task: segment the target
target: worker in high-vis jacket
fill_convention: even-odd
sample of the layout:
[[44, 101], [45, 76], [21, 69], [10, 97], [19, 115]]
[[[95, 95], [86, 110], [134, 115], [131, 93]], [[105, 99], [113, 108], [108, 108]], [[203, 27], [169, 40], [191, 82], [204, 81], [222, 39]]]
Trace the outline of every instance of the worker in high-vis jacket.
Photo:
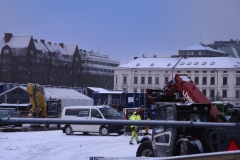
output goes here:
[[[139, 144], [138, 133], [138, 126], [131, 126], [132, 134], [130, 140], [130, 144], [133, 145], [134, 144], [133, 141], [134, 137], [136, 140], [137, 144]], [[130, 116], [129, 120], [141, 120], [141, 118], [138, 111], [134, 111], [132, 115]]]

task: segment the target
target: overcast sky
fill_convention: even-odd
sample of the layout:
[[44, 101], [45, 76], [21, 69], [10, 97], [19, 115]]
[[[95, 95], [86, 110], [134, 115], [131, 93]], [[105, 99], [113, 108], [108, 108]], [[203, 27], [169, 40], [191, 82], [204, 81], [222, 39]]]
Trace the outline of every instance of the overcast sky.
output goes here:
[[76, 44], [82, 49], [97, 51], [100, 47], [100, 54], [106, 54], [110, 56], [110, 59], [116, 59], [122, 64], [132, 60], [136, 56], [140, 57], [144, 54], [149, 55], [155, 54], [164, 56], [178, 54], [178, 50], [187, 48], [201, 42], [208, 44], [218, 40], [240, 39], [240, 0], [0, 0], [0, 37], [4, 37], [4, 33], [12, 33], [16, 36], [32, 36], [36, 39], [45, 39], [46, 42], [72, 44]]

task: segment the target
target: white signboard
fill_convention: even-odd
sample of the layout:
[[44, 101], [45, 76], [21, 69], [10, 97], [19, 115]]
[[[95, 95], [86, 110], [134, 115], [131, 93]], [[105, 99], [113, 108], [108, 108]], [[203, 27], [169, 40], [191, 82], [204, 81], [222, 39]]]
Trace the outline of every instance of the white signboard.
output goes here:
[[128, 103], [133, 103], [134, 101], [134, 97], [128, 97]]

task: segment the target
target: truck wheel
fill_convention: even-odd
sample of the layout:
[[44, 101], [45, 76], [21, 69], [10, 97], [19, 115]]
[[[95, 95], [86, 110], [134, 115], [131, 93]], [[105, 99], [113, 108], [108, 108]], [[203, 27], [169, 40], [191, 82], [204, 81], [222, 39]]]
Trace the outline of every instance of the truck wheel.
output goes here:
[[103, 136], [107, 136], [108, 134], [108, 130], [104, 125], [102, 128], [101, 126], [99, 133]]
[[188, 155], [189, 154], [188, 149], [187, 143], [183, 141], [183, 142], [180, 143], [180, 155]]
[[66, 125], [65, 130], [66, 135], [70, 135], [73, 134], [71, 126], [67, 126]]
[[145, 141], [141, 143], [138, 148], [136, 153], [136, 157], [143, 157], [141, 156], [148, 157], [154, 157], [154, 155], [151, 143], [150, 141]]

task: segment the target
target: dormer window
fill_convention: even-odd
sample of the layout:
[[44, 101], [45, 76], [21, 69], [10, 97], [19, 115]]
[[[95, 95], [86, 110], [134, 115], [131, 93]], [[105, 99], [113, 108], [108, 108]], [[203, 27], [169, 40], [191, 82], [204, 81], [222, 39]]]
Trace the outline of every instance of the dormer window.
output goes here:
[[188, 62], [187, 65], [191, 65], [192, 62]]
[[171, 63], [168, 63], [167, 66], [171, 66]]
[[198, 62], [194, 62], [194, 65], [198, 65]]
[[181, 62], [180, 65], [184, 65], [185, 63], [186, 62]]
[[202, 65], [206, 65], [206, 62], [202, 62]]
[[141, 63], [137, 63], [136, 66], [139, 66], [140, 64]]
[[211, 62], [210, 65], [214, 65], [215, 63], [216, 62]]
[[152, 62], [150, 66], [154, 66], [154, 62], [153, 64]]

